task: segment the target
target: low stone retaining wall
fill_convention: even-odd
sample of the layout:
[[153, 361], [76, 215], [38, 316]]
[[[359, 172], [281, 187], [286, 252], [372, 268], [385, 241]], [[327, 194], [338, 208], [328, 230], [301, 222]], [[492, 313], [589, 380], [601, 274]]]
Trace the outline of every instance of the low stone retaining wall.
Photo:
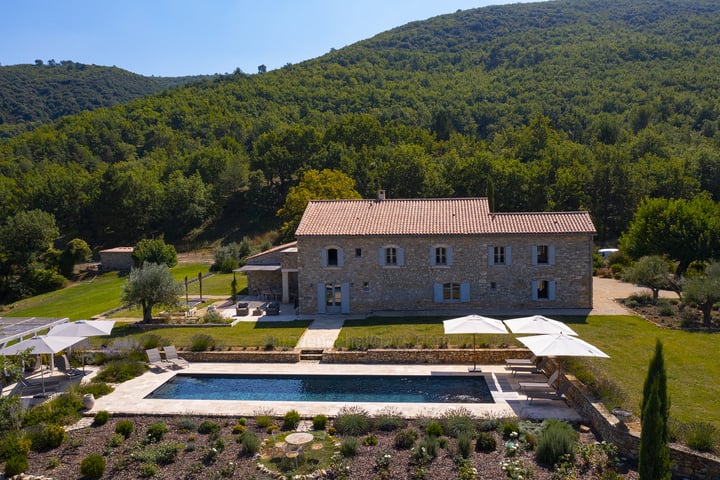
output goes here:
[[[597, 402], [584, 385], [573, 376], [568, 374], [564, 374], [560, 377], [570, 385], [565, 394], [571, 406], [590, 422], [593, 427], [604, 440], [615, 444], [622, 455], [638, 460], [640, 437], [640, 426], [638, 422], [623, 423], [614, 415], [606, 410], [603, 404]], [[714, 455], [697, 452], [678, 444], [670, 444], [670, 452], [673, 474], [678, 477], [695, 480], [707, 480], [720, 478], [720, 457]]]
[[286, 363], [296, 363], [300, 361], [300, 350], [289, 350], [287, 351], [210, 351], [197, 352], [185, 351], [179, 352], [179, 355], [190, 362], [209, 362], [226, 363], [241, 362]]
[[483, 349], [477, 350], [473, 353], [473, 349], [372, 349], [365, 351], [343, 351], [327, 350], [323, 352], [322, 361], [328, 363], [359, 363], [394, 364], [472, 364], [475, 360], [476, 364], [503, 364], [506, 358], [530, 358], [531, 354], [527, 349]]

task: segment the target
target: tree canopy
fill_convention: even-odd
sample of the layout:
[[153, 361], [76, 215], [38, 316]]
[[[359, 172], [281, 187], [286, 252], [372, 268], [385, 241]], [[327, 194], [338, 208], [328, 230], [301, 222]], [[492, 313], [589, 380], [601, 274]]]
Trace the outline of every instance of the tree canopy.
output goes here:
[[635, 257], [647, 255], [667, 255], [678, 262], [676, 274], [681, 275], [693, 261], [705, 261], [720, 253], [720, 238], [717, 234], [720, 223], [720, 205], [705, 195], [701, 195], [691, 200], [663, 198], [645, 199], [638, 208], [627, 230], [620, 239], [620, 248]]
[[293, 236], [307, 205], [310, 200], [333, 199], [361, 199], [360, 194], [354, 189], [355, 185], [354, 180], [339, 170], [322, 169], [324, 170], [310, 170], [304, 173], [298, 185], [291, 188], [286, 198], [284, 206], [278, 211], [278, 215], [285, 221], [281, 229], [284, 238], [290, 240]]
[[132, 268], [127, 281], [123, 288], [122, 301], [129, 305], [140, 305], [143, 313], [143, 322], [150, 322], [152, 318], [152, 310], [154, 306], [176, 307], [179, 303], [179, 297], [182, 293], [182, 286], [174, 280], [167, 265], [146, 262], [140, 267]]
[[[53, 214], [64, 238], [82, 237], [92, 246], [136, 243], [139, 239], [164, 235], [168, 241], [239, 240], [259, 225], [277, 226], [274, 216], [307, 170], [337, 169], [355, 181], [357, 193], [370, 199], [380, 187], [391, 197], [448, 196], [487, 196], [496, 211], [590, 210], [601, 242], [612, 241], [628, 228], [637, 207], [646, 199], [689, 200], [703, 193], [714, 202], [720, 201], [720, 5], [715, 1], [582, 0], [495, 6], [468, 10], [408, 24], [309, 61], [256, 75], [236, 73], [178, 87], [120, 105], [79, 113], [0, 141], [0, 215], [38, 209]], [[669, 252], [638, 251], [637, 256], [667, 253], [683, 267], [687, 260]], [[228, 237], [227, 225], [241, 216], [245, 221]], [[30, 69], [59, 68], [37, 65]]]

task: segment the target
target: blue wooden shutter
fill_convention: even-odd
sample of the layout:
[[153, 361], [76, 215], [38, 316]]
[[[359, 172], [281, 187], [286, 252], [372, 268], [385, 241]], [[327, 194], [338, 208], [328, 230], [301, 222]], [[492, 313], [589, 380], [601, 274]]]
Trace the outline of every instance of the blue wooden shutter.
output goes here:
[[385, 247], [380, 247], [378, 253], [379, 263], [381, 266], [385, 266], [386, 264], [385, 249], [386, 251]]
[[556, 292], [556, 281], [552, 280], [548, 282], [548, 299], [551, 300], [555, 300]]
[[447, 265], [449, 266], [453, 264], [453, 251], [452, 247], [446, 247], [446, 257]]
[[324, 283], [317, 283], [317, 307], [318, 313], [322, 314], [326, 313], [326, 297], [325, 299], [326, 292], [326, 288]]
[[321, 252], [321, 266], [323, 267], [327, 267], [328, 263], [327, 262], [328, 255], [327, 248], [323, 248]]
[[554, 245], [549, 245], [548, 248], [548, 262], [551, 266], [555, 264], [555, 249]]
[[531, 251], [532, 265], [537, 265], [537, 245], [532, 245], [531, 248], [532, 249]]
[[440, 283], [434, 283], [433, 290], [434, 296], [433, 298], [435, 303], [442, 303], [443, 301], [443, 285]]
[[403, 266], [404, 264], [404, 248], [398, 247], [396, 248], [397, 258], [397, 265], [399, 266]]
[[344, 314], [350, 314], [350, 284], [346, 282], [341, 284], [341, 312]]
[[436, 265], [436, 248], [438, 247], [432, 246], [431, 246], [429, 250], [429, 264], [432, 266]]
[[343, 266], [344, 262], [344, 252], [342, 248], [338, 248], [337, 251], [337, 255], [338, 267]]
[[469, 302], [470, 300], [470, 282], [463, 282], [460, 287], [460, 301], [463, 302]]
[[506, 265], [511, 265], [512, 263], [511, 250], [511, 246], [506, 246], [505, 249], [505, 261]]
[[492, 266], [492, 265], [496, 264], [494, 262], [494, 248], [493, 246], [489, 246], [488, 249], [488, 265]]
[[538, 281], [534, 280], [532, 282], [532, 300], [538, 300]]

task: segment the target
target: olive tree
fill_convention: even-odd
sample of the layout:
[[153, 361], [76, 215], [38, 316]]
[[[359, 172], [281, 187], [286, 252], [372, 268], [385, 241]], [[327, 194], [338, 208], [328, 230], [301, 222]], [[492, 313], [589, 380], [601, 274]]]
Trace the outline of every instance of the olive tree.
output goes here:
[[132, 306], [138, 305], [142, 307], [143, 315], [143, 322], [149, 322], [152, 317], [152, 308], [157, 305], [172, 308], [179, 304], [179, 297], [182, 293], [182, 285], [176, 282], [172, 276], [167, 265], [145, 262], [141, 267], [131, 269], [127, 282], [123, 289], [122, 301]]
[[623, 278], [625, 281], [649, 288], [652, 292], [653, 296], [653, 303], [657, 303], [660, 289], [669, 289], [673, 283], [672, 281], [671, 266], [666, 260], [658, 255], [641, 257], [634, 265], [625, 269], [623, 273]]
[[697, 304], [700, 309], [703, 313], [703, 324], [708, 327], [711, 326], [713, 305], [720, 301], [720, 262], [713, 261], [706, 267], [704, 276], [696, 276], [685, 278], [683, 282], [684, 302]]

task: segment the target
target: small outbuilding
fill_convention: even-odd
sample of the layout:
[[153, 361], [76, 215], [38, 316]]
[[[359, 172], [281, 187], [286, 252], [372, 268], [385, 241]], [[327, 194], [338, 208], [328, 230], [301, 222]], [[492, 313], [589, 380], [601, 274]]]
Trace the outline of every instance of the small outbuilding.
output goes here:
[[134, 247], [116, 247], [114, 248], [99, 251], [101, 263], [100, 269], [107, 271], [112, 270], [129, 271], [134, 264], [132, 256], [134, 252]]

